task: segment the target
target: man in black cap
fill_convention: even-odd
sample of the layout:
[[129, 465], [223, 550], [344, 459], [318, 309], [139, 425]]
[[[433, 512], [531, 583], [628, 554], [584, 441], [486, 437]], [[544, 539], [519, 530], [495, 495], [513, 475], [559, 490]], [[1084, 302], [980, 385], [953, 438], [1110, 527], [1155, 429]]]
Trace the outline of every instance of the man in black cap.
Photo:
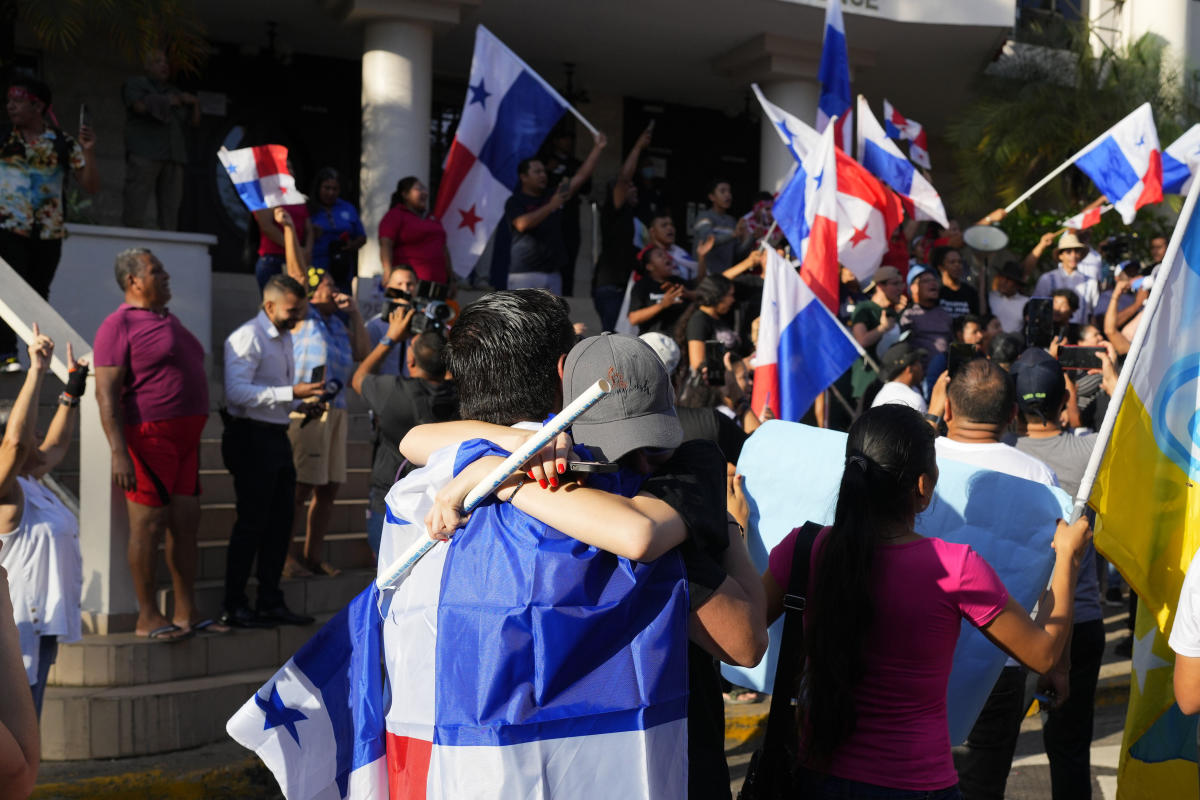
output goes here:
[[872, 407], [893, 403], [906, 405], [925, 415], [928, 410], [928, 404], [919, 389], [925, 376], [923, 364], [928, 354], [925, 350], [915, 347], [906, 339], [893, 345], [886, 351], [880, 366], [887, 381], [879, 391], [872, 402]]
[[[1050, 764], [1053, 797], [1088, 796], [1091, 787], [1090, 754], [1093, 726], [1095, 693], [1105, 644], [1105, 633], [1094, 547], [1089, 543], [1079, 570], [1074, 599], [1074, 619], [1069, 657], [1039, 679], [1039, 690], [1055, 699], [1043, 727], [1043, 742]], [[1010, 371], [1014, 378], [1018, 404], [1026, 431], [1016, 442], [1017, 449], [1042, 461], [1054, 471], [1062, 489], [1075, 496], [1099, 435], [1076, 436], [1062, 429], [1060, 419], [1067, 400], [1064, 373], [1057, 360], [1039, 348], [1029, 348], [1014, 362]]]

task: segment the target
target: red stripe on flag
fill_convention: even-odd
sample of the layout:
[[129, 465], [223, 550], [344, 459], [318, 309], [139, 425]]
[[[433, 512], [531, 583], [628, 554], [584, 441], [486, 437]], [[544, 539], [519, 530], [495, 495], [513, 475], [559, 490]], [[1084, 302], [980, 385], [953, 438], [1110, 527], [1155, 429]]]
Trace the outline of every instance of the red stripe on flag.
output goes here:
[[[764, 407], [769, 406], [774, 417], [780, 419], [779, 374], [778, 363], [773, 363], [756, 367], [754, 371], [753, 389], [751, 407], [755, 414], [762, 418]], [[763, 345], [778, 349], [778, 343], [764, 343]]]
[[837, 170], [838, 192], [856, 197], [871, 205], [882, 212], [884, 217], [885, 232], [890, 238], [891, 232], [903, 221], [903, 212], [899, 197], [865, 169], [862, 165], [855, 161], [842, 151], [838, 151], [836, 155], [837, 159]]
[[818, 214], [814, 220], [800, 274], [819, 300], [828, 308], [837, 314], [840, 279], [837, 251], [837, 226], [836, 222]]
[[252, 150], [256, 165], [259, 179], [278, 174], [288, 174], [287, 163], [288, 148], [279, 145], [254, 146]]
[[1147, 204], [1161, 202], [1163, 196], [1162, 189], [1162, 169], [1161, 152], [1153, 150], [1150, 156], [1150, 162], [1146, 173], [1142, 176], [1143, 188], [1134, 208], [1139, 208]]
[[444, 220], [451, 203], [467, 174], [473, 166], [477, 159], [475, 155], [455, 138], [452, 142], [439, 188], [434, 213], [439, 220]]
[[430, 741], [399, 736], [389, 733], [386, 736], [386, 750], [389, 787], [389, 799], [394, 800], [425, 800], [432, 745]]

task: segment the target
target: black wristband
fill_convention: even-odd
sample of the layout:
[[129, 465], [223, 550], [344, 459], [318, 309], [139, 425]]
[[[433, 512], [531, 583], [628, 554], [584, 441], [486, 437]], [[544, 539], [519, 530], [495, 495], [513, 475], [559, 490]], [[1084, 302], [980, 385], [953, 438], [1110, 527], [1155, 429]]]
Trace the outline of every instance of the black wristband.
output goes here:
[[68, 378], [64, 391], [64, 394], [76, 399], [83, 397], [86, 387], [86, 380], [89, 370], [89, 365], [85, 365], [74, 368], [69, 371]]

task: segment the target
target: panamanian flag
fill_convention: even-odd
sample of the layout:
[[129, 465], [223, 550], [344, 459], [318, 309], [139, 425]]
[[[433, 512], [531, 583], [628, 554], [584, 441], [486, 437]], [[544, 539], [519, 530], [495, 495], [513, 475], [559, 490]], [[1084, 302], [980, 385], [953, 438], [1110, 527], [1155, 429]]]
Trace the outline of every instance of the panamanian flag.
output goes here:
[[821, 90], [819, 97], [816, 130], [822, 133], [834, 118], [836, 146], [846, 152], [850, 151], [853, 127], [853, 112], [848, 51], [841, 2], [828, 2], [826, 8], [823, 42], [818, 74]]
[[885, 132], [889, 138], [910, 141], [908, 154], [911, 161], [927, 170], [931, 168], [926, 135], [922, 125], [911, 118], [907, 118], [894, 108], [888, 100], [884, 98], [883, 105], [883, 115]]
[[[836, 151], [837, 227], [837, 251], [839, 263], [849, 268], [863, 284], [872, 278], [887, 250], [890, 236], [903, 219], [903, 211], [897, 196], [843, 150]], [[820, 144], [820, 134], [797, 117], [767, 100], [756, 83], [751, 85], [767, 118], [797, 163], [802, 162], [810, 152]]]
[[1062, 221], [1060, 227], [1076, 230], [1082, 230], [1090, 227], [1098, 223], [1103, 214], [1113, 209], [1113, 204], [1105, 204], [1087, 209], [1074, 216]]
[[[420, 560], [385, 603], [384, 658], [392, 695], [385, 719], [387, 771], [392, 798], [684, 798], [687, 793], [687, 599], [681, 559], [673, 552], [651, 563], [633, 563], [583, 544], [492, 498], [479, 506], [448, 545], [438, 545]], [[426, 536], [423, 520], [436, 490], [468, 463], [483, 455], [509, 455], [490, 443], [479, 440], [436, 452], [427, 466], [410, 474], [389, 492], [379, 563], [383, 569], [416, 538]]]
[[859, 161], [873, 174], [899, 194], [916, 219], [931, 219], [946, 227], [948, 222], [941, 198], [929, 181], [915, 169], [910, 161], [887, 136], [871, 111], [865, 98], [860, 95], [858, 99], [858, 145]]
[[1147, 101], [1080, 152], [1075, 159], [1074, 164], [1090, 177], [1100, 191], [1112, 203], [1127, 225], [1133, 222], [1137, 209], [1148, 204], [1161, 202], [1163, 193], [1163, 163], [1151, 106]]
[[1186, 194], [1190, 188], [1195, 171], [1200, 165], [1200, 123], [1196, 123], [1164, 150], [1162, 155], [1163, 189], [1164, 194]]
[[461, 275], [469, 275], [504, 213], [504, 205], [518, 185], [517, 163], [536, 154], [543, 141], [570, 105], [564, 98], [481, 24], [477, 29], [467, 94], [459, 124], [446, 161], [434, 213], [447, 231], [447, 244], [455, 270]]
[[224, 167], [242, 201], [250, 211], [254, 211], [305, 202], [305, 197], [296, 188], [293, 176], [289, 173], [287, 163], [288, 149], [280, 145], [264, 145], [230, 150], [223, 147], [218, 151], [218, 158]]

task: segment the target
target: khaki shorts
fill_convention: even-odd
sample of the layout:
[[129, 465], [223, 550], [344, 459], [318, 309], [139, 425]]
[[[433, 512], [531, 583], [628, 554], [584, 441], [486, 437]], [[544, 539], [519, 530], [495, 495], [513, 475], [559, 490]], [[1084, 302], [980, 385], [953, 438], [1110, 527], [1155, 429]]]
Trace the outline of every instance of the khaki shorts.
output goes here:
[[321, 418], [315, 419], [306, 426], [301, 427], [302, 420], [292, 419], [289, 425], [288, 435], [293, 451], [293, 458], [298, 482], [313, 485], [322, 485], [330, 483], [345, 483], [347, 474], [346, 464], [347, 452], [347, 414], [345, 409], [331, 407]]

